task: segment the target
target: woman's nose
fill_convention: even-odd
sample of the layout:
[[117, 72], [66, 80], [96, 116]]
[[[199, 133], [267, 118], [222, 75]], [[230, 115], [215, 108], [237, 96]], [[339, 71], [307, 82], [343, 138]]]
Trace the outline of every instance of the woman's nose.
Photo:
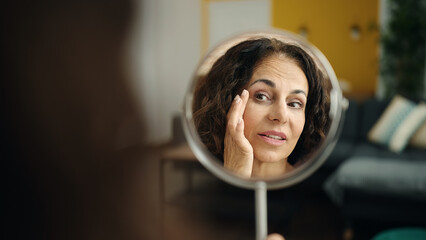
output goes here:
[[286, 123], [288, 120], [288, 111], [287, 104], [285, 103], [275, 103], [270, 110], [268, 118], [272, 121], [280, 123]]

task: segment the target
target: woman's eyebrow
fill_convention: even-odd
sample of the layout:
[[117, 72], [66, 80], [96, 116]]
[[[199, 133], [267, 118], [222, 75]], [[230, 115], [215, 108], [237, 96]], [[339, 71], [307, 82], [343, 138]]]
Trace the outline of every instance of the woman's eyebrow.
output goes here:
[[[252, 83], [249, 86], [249, 87], [259, 82], [265, 83], [267, 85], [273, 88], [277, 87], [276, 86], [276, 85], [273, 81], [266, 79], [260, 79], [256, 80]], [[306, 92], [305, 91], [300, 89], [296, 89], [296, 90], [291, 91], [291, 94], [302, 94], [306, 96], [307, 96]]]
[[293, 94], [302, 94], [306, 96], [307, 96], [306, 92], [302, 90], [298, 89], [294, 90], [290, 93]]
[[249, 85], [249, 87], [259, 82], [262, 82], [271, 87], [275, 88], [276, 85], [275, 84], [273, 81], [265, 79], [258, 79], [260, 80], [255, 80], [254, 82]]

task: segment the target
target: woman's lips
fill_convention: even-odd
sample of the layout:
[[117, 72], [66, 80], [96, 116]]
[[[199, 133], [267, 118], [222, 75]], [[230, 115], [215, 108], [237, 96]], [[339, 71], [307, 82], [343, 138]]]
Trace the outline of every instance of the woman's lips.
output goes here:
[[284, 143], [285, 143], [286, 139], [287, 139], [285, 134], [281, 132], [273, 131], [264, 131], [266, 132], [259, 133], [258, 136], [260, 136], [264, 141], [273, 145], [280, 145]]

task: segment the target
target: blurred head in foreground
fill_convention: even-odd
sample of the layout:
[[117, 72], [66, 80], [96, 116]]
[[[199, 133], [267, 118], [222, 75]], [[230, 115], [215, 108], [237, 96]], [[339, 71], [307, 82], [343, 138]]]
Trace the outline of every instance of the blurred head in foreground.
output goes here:
[[[124, 44], [132, 14], [130, 1], [106, 1], [8, 1], [2, 4], [2, 35], [1, 132], [1, 159], [5, 164], [2, 168], [5, 181], [4, 215], [7, 220], [5, 237], [17, 239], [110, 239], [143, 238], [144, 224], [140, 224], [136, 232], [129, 223], [125, 207], [132, 208], [129, 192], [132, 187], [130, 176], [143, 162], [140, 157], [140, 135], [143, 124], [129, 90], [123, 67]], [[135, 199], [140, 207], [144, 206], [143, 198]]]

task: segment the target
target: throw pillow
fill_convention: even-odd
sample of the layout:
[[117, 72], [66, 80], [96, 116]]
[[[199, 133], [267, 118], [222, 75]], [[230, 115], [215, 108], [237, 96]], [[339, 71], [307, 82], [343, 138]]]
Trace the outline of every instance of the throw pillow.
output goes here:
[[403, 151], [413, 136], [423, 124], [426, 119], [426, 103], [419, 103], [410, 113], [398, 127], [395, 132], [390, 142], [389, 147], [393, 152], [399, 152]]
[[416, 131], [410, 140], [410, 141], [408, 145], [412, 147], [424, 149], [426, 149], [426, 120], [421, 127]]
[[373, 142], [385, 145], [391, 150], [398, 153], [404, 149], [415, 132], [423, 123], [426, 117], [425, 104], [421, 104], [417, 105], [413, 102], [397, 94], [392, 100], [379, 119], [368, 133], [368, 139]]

